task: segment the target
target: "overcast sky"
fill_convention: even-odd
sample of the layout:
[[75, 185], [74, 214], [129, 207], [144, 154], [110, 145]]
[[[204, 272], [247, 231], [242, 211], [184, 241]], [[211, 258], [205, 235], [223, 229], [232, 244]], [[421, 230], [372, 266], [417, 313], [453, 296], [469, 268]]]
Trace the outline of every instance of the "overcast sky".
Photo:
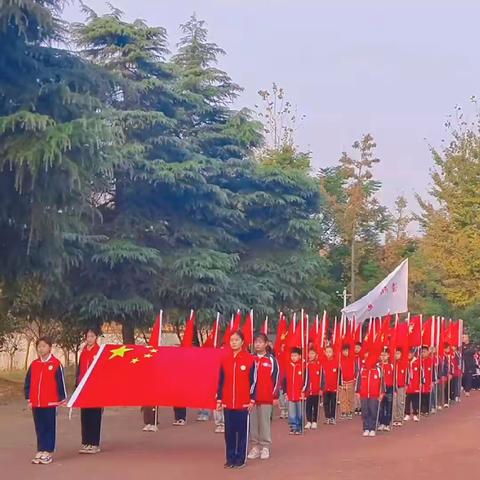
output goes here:
[[[382, 160], [375, 173], [384, 184], [379, 198], [391, 207], [397, 194], [405, 194], [414, 208], [414, 191], [425, 194], [429, 183], [429, 169], [433, 166], [428, 145], [440, 146], [442, 139], [448, 138], [444, 123], [457, 104], [468, 108], [470, 96], [479, 94], [478, 24], [480, 17], [480, 1], [409, 0], [396, 1], [376, 0], [350, 0], [330, 2], [318, 0], [178, 0], [167, 1], [138, 0], [112, 0], [113, 4], [124, 11], [127, 20], [142, 18], [152, 25], [166, 27], [172, 51], [179, 37], [179, 26], [194, 12], [209, 25], [210, 39], [225, 49], [227, 54], [219, 63], [245, 90], [237, 104], [251, 107], [258, 102], [258, 90], [268, 88], [274, 80], [286, 89], [289, 98], [306, 117], [301, 126], [297, 140], [301, 147], [312, 151], [315, 168], [334, 164], [345, 150], [364, 133], [373, 133], [378, 145], [377, 155]], [[65, 9], [66, 20], [77, 21], [83, 19], [77, 1]], [[106, 3], [102, 0], [84, 0], [99, 13], [106, 12]]]

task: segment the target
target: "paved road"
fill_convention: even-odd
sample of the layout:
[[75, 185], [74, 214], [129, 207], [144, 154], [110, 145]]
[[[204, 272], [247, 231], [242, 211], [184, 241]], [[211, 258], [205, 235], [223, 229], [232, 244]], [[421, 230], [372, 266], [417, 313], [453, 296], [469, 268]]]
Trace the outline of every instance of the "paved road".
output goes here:
[[464, 398], [460, 405], [414, 424], [409, 424], [391, 433], [381, 433], [375, 438], [362, 438], [359, 418], [334, 426], [321, 426], [317, 432], [309, 432], [303, 437], [288, 437], [286, 422], [276, 419], [273, 426], [274, 449], [270, 461], [250, 461], [245, 469], [238, 471], [227, 471], [222, 468], [224, 462], [223, 437], [213, 433], [213, 423], [196, 423], [193, 411], [186, 427], [171, 427], [172, 410], [161, 409], [159, 433], [141, 433], [141, 417], [138, 409], [107, 409], [104, 420], [102, 453], [94, 456], [78, 455], [79, 439], [79, 414], [75, 412], [70, 422], [64, 408], [58, 418], [58, 450], [53, 464], [46, 466], [29, 464], [36, 447], [31, 414], [19, 403], [0, 407], [0, 478], [26, 480], [46, 479], [51, 480], [95, 480], [166, 479], [170, 480], [242, 478], [246, 480], [266, 478], [270, 480], [326, 478], [332, 480], [348, 479], [363, 480], [473, 478], [480, 474], [480, 392], [474, 392], [470, 398]]

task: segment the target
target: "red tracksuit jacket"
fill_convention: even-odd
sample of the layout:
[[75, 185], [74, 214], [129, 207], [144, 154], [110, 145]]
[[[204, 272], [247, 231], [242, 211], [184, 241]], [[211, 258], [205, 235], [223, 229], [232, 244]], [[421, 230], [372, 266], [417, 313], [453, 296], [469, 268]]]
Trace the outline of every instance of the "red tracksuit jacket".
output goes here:
[[408, 362], [400, 360], [400, 361], [396, 363], [395, 368], [395, 388], [404, 388], [409, 382], [409, 366]]
[[409, 361], [409, 378], [410, 380], [407, 387], [406, 392], [408, 394], [419, 393], [421, 386], [421, 381], [420, 362], [418, 358], [414, 358]]
[[383, 378], [385, 386], [386, 387], [393, 387], [394, 385], [394, 368], [393, 364], [389, 363], [384, 364], [383, 362], [381, 365]]
[[279, 368], [278, 363], [274, 356], [270, 354], [267, 354], [263, 356], [254, 355], [257, 373], [256, 388], [256, 404], [272, 404], [277, 391], [279, 378]]
[[25, 381], [25, 398], [31, 402], [32, 407], [37, 408], [41, 408], [57, 406], [62, 401], [66, 399], [66, 391], [63, 368], [61, 362], [51, 354], [45, 362], [39, 358], [33, 361], [28, 369]]
[[366, 399], [371, 398], [378, 399], [385, 389], [384, 386], [382, 370], [378, 365], [370, 368], [364, 365], [361, 369], [358, 377], [356, 390], [362, 399]]
[[430, 393], [432, 389], [433, 379], [433, 373], [434, 363], [433, 358], [429, 357], [422, 360], [422, 370], [423, 370], [421, 390], [422, 393]]
[[242, 410], [247, 408], [250, 402], [256, 398], [256, 370], [255, 361], [252, 355], [246, 351], [242, 350], [235, 356], [233, 351], [229, 351], [221, 362], [217, 400], [221, 400], [224, 407], [228, 409], [237, 410]]
[[307, 387], [307, 396], [314, 396], [319, 395], [320, 391], [321, 373], [321, 366], [319, 360], [315, 360], [313, 361], [309, 361], [307, 365], [308, 373], [308, 377], [309, 381]]
[[353, 381], [357, 378], [358, 371], [357, 368], [357, 358], [353, 355], [346, 356], [342, 355], [340, 357], [340, 384]]
[[302, 360], [295, 363], [290, 361], [287, 367], [286, 375], [284, 380], [285, 384], [285, 390], [287, 394], [288, 400], [294, 402], [300, 401], [302, 395], [306, 390], [309, 382], [308, 373], [308, 369], [303, 370], [302, 364]]
[[90, 350], [85, 346], [80, 355], [79, 362], [77, 370], [76, 379], [76, 385], [78, 385], [85, 374], [88, 370], [98, 352], [100, 348], [99, 344], [94, 344]]
[[338, 357], [334, 355], [330, 360], [325, 357], [323, 357], [321, 362], [322, 370], [321, 390], [325, 392], [337, 392], [338, 387], [339, 375], [339, 361]]

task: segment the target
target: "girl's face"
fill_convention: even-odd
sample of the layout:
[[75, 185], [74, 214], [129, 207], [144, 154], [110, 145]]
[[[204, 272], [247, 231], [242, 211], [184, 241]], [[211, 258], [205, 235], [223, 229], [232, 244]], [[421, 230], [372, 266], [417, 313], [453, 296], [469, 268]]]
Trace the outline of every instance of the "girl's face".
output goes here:
[[39, 356], [44, 357], [48, 355], [50, 353], [51, 349], [50, 345], [47, 343], [43, 341], [40, 341], [37, 346], [37, 352]]
[[333, 349], [331, 347], [327, 347], [325, 350], [325, 354], [327, 358], [332, 358], [333, 356]]
[[86, 338], [86, 343], [88, 346], [92, 346], [96, 343], [97, 339], [97, 337], [94, 332], [90, 331], [88, 331], [85, 338]]
[[315, 361], [317, 357], [317, 355], [315, 351], [311, 350], [310, 350], [308, 354], [309, 356], [309, 360], [311, 361]]
[[243, 341], [239, 335], [235, 334], [232, 334], [230, 338], [230, 345], [233, 351], [238, 351], [242, 348], [243, 344]]
[[260, 337], [256, 339], [255, 338], [254, 346], [255, 352], [258, 353], [265, 353], [266, 351], [267, 343]]

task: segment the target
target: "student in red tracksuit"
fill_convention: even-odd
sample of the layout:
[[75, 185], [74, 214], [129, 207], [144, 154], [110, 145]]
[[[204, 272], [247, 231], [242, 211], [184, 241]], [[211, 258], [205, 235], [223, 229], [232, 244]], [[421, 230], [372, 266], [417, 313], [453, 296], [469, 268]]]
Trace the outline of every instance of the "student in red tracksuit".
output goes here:
[[459, 353], [456, 345], [452, 345], [451, 348], [450, 359], [452, 371], [452, 375], [450, 393], [450, 400], [457, 402], [460, 400], [460, 392], [462, 375], [463, 375], [461, 362]]
[[242, 332], [238, 331], [231, 334], [230, 341], [230, 350], [221, 362], [217, 398], [217, 410], [224, 409], [225, 427], [226, 459], [225, 468], [241, 468], [245, 466], [247, 454], [248, 440], [249, 413], [255, 405], [256, 391], [256, 368], [253, 356], [243, 349], [244, 337]]
[[321, 382], [321, 390], [323, 394], [323, 399], [325, 418], [325, 424], [330, 424], [332, 425], [336, 423], [336, 413], [337, 395], [339, 376], [339, 356], [334, 354], [334, 350], [331, 346], [327, 346], [321, 358], [322, 375]]
[[388, 349], [385, 349], [380, 355], [382, 373], [385, 389], [385, 394], [384, 394], [380, 404], [379, 418], [378, 423], [379, 423], [378, 430], [381, 431], [390, 431], [390, 425], [392, 421], [392, 417], [394, 386], [394, 366], [390, 361], [390, 353]]
[[358, 373], [356, 356], [349, 345], [345, 344], [342, 348], [342, 354], [340, 357], [340, 362], [339, 383], [340, 409], [341, 419], [352, 419], [355, 406], [355, 383]]
[[284, 380], [284, 390], [286, 391], [288, 403], [288, 418], [291, 435], [300, 435], [302, 430], [303, 422], [302, 402], [305, 398], [306, 389], [309, 382], [308, 375], [308, 370], [304, 367], [304, 363], [302, 359], [302, 350], [296, 346], [291, 349], [290, 360], [287, 366], [286, 373]]
[[[357, 378], [362, 364], [361, 355], [362, 348], [362, 344], [360, 341], [356, 342], [354, 347], [356, 374], [356, 378]], [[355, 407], [354, 411], [355, 415], [360, 415], [361, 413], [360, 403], [360, 399], [359, 395], [355, 392]]]
[[412, 414], [414, 421], [419, 421], [419, 398], [421, 386], [421, 376], [420, 361], [415, 354], [415, 349], [411, 349], [408, 354], [409, 362], [409, 382], [406, 391], [406, 404], [404, 421], [410, 420]]
[[306, 429], [317, 429], [320, 387], [321, 375], [321, 367], [317, 352], [312, 346], [309, 350], [307, 367], [308, 373], [308, 382], [306, 394], [307, 395], [306, 404], [306, 418], [307, 422], [305, 426]]
[[397, 348], [395, 355], [394, 386], [393, 422], [394, 427], [402, 426], [405, 413], [406, 387], [409, 382], [409, 365], [407, 356], [401, 348]]
[[259, 458], [265, 460], [269, 458], [272, 443], [271, 426], [274, 399], [278, 396], [279, 369], [277, 361], [271, 353], [268, 353], [268, 338], [266, 334], [260, 333], [255, 336], [254, 340], [255, 360], [257, 373], [256, 392], [256, 402], [250, 413], [250, 437], [251, 449], [248, 455], [248, 459], [255, 459]]
[[358, 376], [357, 385], [357, 392], [359, 393], [361, 402], [361, 411], [363, 423], [363, 436], [368, 436], [372, 437], [376, 435], [376, 427], [379, 408], [379, 403], [380, 399], [384, 393], [384, 387], [382, 370], [379, 365], [368, 360], [363, 363]]
[[66, 392], [63, 369], [59, 360], [51, 354], [52, 342], [48, 337], [40, 337], [36, 343], [38, 358], [32, 362], [27, 372], [25, 383], [25, 397], [32, 410], [37, 438], [37, 453], [31, 463], [36, 464], [48, 464], [52, 462], [52, 454], [55, 449], [56, 433], [56, 422], [57, 406], [64, 404], [66, 397]]
[[[100, 452], [100, 434], [103, 408], [81, 408], [81, 424], [82, 444], [79, 453], [86, 454], [94, 454]], [[95, 359], [100, 348], [97, 342], [98, 337], [98, 333], [95, 329], [89, 328], [84, 333], [85, 345], [80, 355], [76, 376], [76, 387], [80, 383]]]
[[421, 364], [422, 370], [421, 401], [420, 411], [422, 415], [429, 415], [431, 406], [431, 398], [433, 383], [433, 370], [434, 366], [433, 359], [430, 355], [429, 348], [428, 346], [422, 346], [421, 351], [422, 360]]

